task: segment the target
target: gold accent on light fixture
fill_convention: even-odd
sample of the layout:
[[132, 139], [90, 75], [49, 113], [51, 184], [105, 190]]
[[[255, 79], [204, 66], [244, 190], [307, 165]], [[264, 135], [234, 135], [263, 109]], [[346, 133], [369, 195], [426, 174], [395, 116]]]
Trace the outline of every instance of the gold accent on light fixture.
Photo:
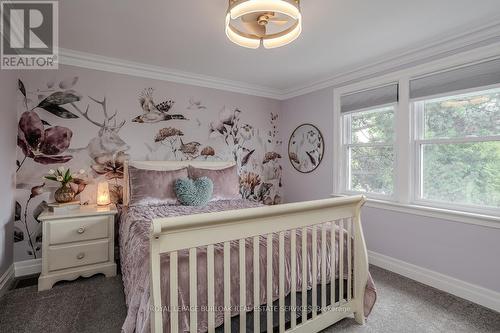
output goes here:
[[232, 42], [243, 47], [255, 49], [259, 48], [261, 44], [268, 49], [284, 46], [292, 42], [300, 36], [302, 28], [302, 18], [299, 0], [229, 0], [229, 5], [226, 17], [226, 35]]

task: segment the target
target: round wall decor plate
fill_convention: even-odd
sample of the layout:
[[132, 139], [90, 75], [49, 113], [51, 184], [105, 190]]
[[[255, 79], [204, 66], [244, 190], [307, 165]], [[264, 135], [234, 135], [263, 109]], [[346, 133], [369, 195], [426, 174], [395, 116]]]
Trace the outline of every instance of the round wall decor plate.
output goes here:
[[309, 173], [315, 170], [320, 164], [323, 158], [324, 152], [324, 139], [319, 129], [315, 126], [311, 124], [302, 124], [295, 129], [291, 136], [289, 141], [288, 152], [290, 162], [296, 170], [302, 173]]

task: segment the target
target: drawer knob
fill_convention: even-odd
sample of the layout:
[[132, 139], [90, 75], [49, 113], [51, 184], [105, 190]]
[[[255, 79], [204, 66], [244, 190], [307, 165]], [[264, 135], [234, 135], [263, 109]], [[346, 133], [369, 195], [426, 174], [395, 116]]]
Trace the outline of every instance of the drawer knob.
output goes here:
[[77, 255], [77, 259], [81, 260], [82, 259], [85, 257], [85, 253], [80, 253]]
[[85, 227], [81, 227], [77, 230], [78, 234], [83, 234], [85, 231]]

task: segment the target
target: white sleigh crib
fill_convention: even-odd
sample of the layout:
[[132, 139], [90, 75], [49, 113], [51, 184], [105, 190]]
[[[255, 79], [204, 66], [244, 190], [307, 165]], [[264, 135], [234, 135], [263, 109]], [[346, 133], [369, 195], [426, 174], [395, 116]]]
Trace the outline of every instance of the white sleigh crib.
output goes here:
[[[230, 247], [231, 242], [239, 242], [239, 263], [245, 262], [246, 240], [254, 240], [252, 245], [254, 267], [253, 278], [253, 332], [261, 332], [261, 319], [266, 316], [267, 332], [273, 332], [272, 311], [262, 312], [254, 307], [261, 304], [260, 296], [259, 243], [264, 236], [267, 240], [266, 290], [271, 290], [273, 281], [272, 251], [273, 237], [278, 237], [278, 279], [279, 291], [278, 306], [279, 328], [274, 328], [280, 332], [317, 332], [352, 314], [358, 324], [364, 324], [364, 296], [368, 275], [368, 258], [360, 218], [360, 209], [365, 200], [362, 196], [348, 197], [219, 212], [157, 219], [153, 220], [150, 241], [150, 282], [151, 331], [155, 333], [164, 332], [163, 316], [170, 315], [169, 332], [179, 332], [179, 312], [174, 310], [178, 308], [178, 294], [178, 255], [180, 251], [189, 251], [189, 302], [191, 307], [198, 305], [197, 248], [207, 248], [207, 291], [208, 309], [215, 306], [214, 272], [214, 245], [223, 243], [224, 332], [231, 332], [231, 291], [231, 270], [239, 270], [239, 305], [244, 307], [247, 303], [246, 285], [252, 281], [247, 281], [246, 265], [231, 266]], [[289, 297], [291, 306], [296, 304], [298, 294], [307, 295], [307, 283], [301, 283], [301, 290], [297, 290], [297, 272], [306, 282], [308, 269], [312, 271], [312, 277], [320, 276], [310, 287], [311, 299], [309, 305], [307, 297], [302, 297], [302, 307], [289, 307], [290, 319], [285, 321], [285, 297]], [[169, 254], [169, 304], [162, 304], [160, 255]], [[177, 163], [181, 166], [189, 164], [199, 167], [212, 167], [223, 166], [227, 162], [189, 162], [133, 162], [147, 168], [156, 168], [162, 163], [170, 165]], [[302, 260], [301, 267], [297, 267], [297, 246], [300, 241], [302, 258], [307, 258], [307, 237], [297, 237], [296, 231], [306, 234], [312, 229], [310, 268], [306, 267], [308, 260]], [[338, 272], [338, 280], [335, 273], [327, 275], [327, 256], [335, 257], [334, 251], [338, 251], [337, 256], [347, 260], [338, 260], [338, 267], [332, 267], [330, 272]], [[189, 311], [189, 332], [197, 332], [198, 322], [197, 311]], [[245, 332], [247, 328], [247, 312], [239, 311], [239, 332]], [[285, 233], [288, 233], [291, 259], [285, 270]], [[215, 332], [215, 312], [208, 310], [208, 331]], [[331, 245], [327, 246], [327, 233], [335, 236], [335, 230], [342, 230], [346, 237], [338, 237], [338, 246], [333, 245], [337, 237], [330, 237]], [[291, 281], [289, 294], [285, 295], [285, 281]], [[272, 292], [267, 294], [267, 304], [273, 304]], [[164, 310], [167, 306], [170, 310], [168, 315]], [[330, 265], [335, 265], [335, 260], [330, 260]], [[299, 324], [296, 314], [301, 318]]]

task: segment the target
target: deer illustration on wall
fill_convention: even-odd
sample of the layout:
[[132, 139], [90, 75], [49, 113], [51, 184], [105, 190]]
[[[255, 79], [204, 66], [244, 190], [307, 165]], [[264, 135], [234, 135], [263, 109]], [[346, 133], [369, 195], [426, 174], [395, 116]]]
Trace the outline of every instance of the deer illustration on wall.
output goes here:
[[130, 146], [119, 136], [119, 132], [126, 122], [125, 120], [118, 123], [116, 118], [118, 111], [116, 111], [110, 115], [107, 109], [107, 102], [105, 97], [100, 101], [89, 96], [89, 98], [101, 107], [104, 119], [101, 123], [92, 119], [89, 114], [90, 107], [89, 104], [84, 112], [75, 104], [72, 105], [83, 117], [91, 123], [99, 128], [98, 135], [92, 139], [90, 141], [87, 147], [86, 147], [91, 158], [96, 161], [103, 158], [115, 156], [130, 149]]

